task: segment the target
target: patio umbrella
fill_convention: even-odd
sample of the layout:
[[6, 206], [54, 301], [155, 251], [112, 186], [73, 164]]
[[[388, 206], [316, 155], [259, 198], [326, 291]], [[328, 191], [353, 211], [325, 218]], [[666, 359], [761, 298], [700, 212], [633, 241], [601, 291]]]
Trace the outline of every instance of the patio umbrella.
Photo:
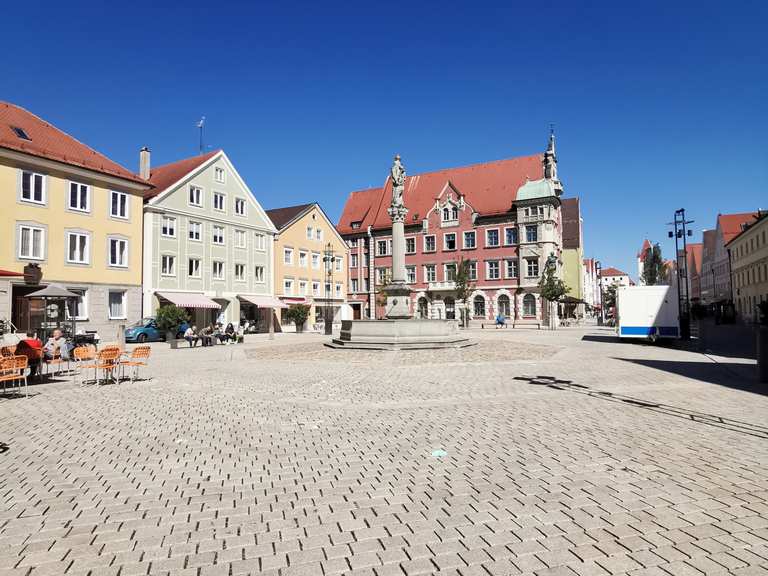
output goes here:
[[[44, 323], [45, 335], [47, 338], [48, 310], [48, 302], [51, 300], [62, 300], [75, 299], [79, 298], [79, 294], [71, 292], [61, 285], [53, 283], [40, 290], [28, 294], [24, 297], [29, 299], [44, 300], [44, 305], [45, 317]], [[74, 336], [76, 328], [76, 322], [73, 315], [72, 322], [72, 335]]]

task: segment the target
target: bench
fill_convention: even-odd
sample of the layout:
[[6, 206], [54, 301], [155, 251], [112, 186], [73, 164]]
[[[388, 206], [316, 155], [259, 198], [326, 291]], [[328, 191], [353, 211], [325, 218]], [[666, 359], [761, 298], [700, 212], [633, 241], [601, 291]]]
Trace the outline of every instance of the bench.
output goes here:
[[498, 324], [494, 321], [495, 322], [488, 323], [481, 323], [481, 329], [485, 328], [486, 324], [490, 327], [494, 327], [496, 328], [500, 327], [505, 329], [509, 327], [509, 322], [505, 322], [504, 324]]
[[513, 324], [513, 328], [522, 327], [531, 327], [536, 326], [540, 331], [541, 327], [541, 322], [537, 320], [533, 319], [523, 319], [519, 320], [515, 320]]

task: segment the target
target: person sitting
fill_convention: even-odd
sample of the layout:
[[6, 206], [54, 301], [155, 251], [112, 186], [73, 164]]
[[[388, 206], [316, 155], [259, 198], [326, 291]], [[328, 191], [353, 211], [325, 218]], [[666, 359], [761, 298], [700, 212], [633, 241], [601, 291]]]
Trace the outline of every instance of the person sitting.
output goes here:
[[196, 347], [199, 338], [197, 335], [197, 330], [196, 326], [188, 326], [183, 334], [183, 338], [189, 343], [190, 347]]
[[237, 342], [236, 336], [236, 332], [233, 324], [230, 322], [226, 327], [224, 335], [226, 336], [227, 340], [233, 343]]
[[53, 332], [51, 337], [47, 341], [43, 349], [45, 360], [51, 360], [55, 358], [57, 353], [62, 360], [69, 360], [69, 349], [66, 338], [64, 338], [62, 331], [57, 328]]
[[199, 331], [198, 335], [204, 347], [213, 345], [213, 326], [209, 324], [210, 325], [206, 326]]
[[26, 334], [26, 338], [19, 342], [16, 349], [16, 355], [23, 355], [28, 357], [28, 365], [30, 369], [30, 377], [34, 377], [40, 365], [42, 354], [42, 342], [36, 337], [34, 332], [28, 331]]
[[496, 317], [495, 322], [495, 327], [497, 328], [502, 327], [500, 328], [505, 328], [506, 326], [506, 318], [503, 314], [499, 313]]

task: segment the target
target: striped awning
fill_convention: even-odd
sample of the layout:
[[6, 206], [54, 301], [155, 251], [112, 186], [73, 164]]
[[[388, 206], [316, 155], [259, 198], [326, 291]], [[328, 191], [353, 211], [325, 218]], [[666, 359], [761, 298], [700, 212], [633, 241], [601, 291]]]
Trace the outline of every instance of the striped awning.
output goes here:
[[159, 292], [158, 295], [163, 298], [182, 308], [207, 309], [220, 309], [221, 305], [200, 293], [168, 292]]
[[282, 302], [278, 299], [272, 296], [266, 295], [258, 295], [238, 294], [238, 298], [263, 308], [288, 308], [288, 305]]

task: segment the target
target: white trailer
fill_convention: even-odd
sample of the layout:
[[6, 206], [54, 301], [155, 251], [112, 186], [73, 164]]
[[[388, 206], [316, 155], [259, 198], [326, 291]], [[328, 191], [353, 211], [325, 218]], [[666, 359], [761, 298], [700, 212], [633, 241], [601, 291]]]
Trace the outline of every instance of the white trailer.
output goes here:
[[616, 294], [617, 334], [620, 338], [646, 338], [652, 340], [660, 338], [680, 338], [679, 317], [679, 308], [677, 294], [673, 286], [661, 285], [654, 286], [627, 286], [619, 287]]

